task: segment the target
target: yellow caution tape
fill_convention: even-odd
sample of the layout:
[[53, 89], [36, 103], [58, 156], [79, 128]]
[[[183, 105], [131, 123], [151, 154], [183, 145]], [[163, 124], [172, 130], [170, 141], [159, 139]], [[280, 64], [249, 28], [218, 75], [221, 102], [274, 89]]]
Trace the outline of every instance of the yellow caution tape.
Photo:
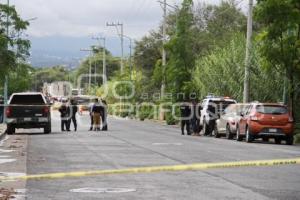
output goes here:
[[6, 181], [27, 180], [32, 180], [53, 179], [57, 179], [75, 177], [96, 176], [103, 175], [126, 174], [149, 173], [161, 172], [172, 171], [190, 171], [201, 170], [214, 169], [227, 168], [250, 167], [272, 166], [287, 165], [291, 165], [300, 164], [300, 158], [293, 158], [291, 159], [286, 159], [266, 160], [244, 161], [229, 162], [211, 163], [188, 164], [186, 165], [163, 166], [147, 167], [134, 168], [120, 169], [106, 170], [84, 171], [72, 172], [58, 173], [42, 174], [21, 176], [9, 177], [0, 177], [0, 181]]

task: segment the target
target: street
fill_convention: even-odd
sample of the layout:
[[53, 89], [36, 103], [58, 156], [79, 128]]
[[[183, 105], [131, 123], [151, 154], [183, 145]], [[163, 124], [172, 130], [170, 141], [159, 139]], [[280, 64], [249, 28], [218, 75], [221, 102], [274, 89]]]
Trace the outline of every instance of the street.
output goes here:
[[[26, 168], [26, 174], [37, 174], [91, 170], [118, 169], [137, 167], [200, 163], [207, 163], [287, 158], [295, 158], [300, 156], [300, 146], [276, 145], [272, 142], [265, 144], [259, 141], [250, 144], [233, 140], [219, 139], [204, 137], [181, 136], [178, 128], [163, 125], [149, 121], [144, 122], [132, 120], [109, 118], [109, 132], [88, 132], [89, 121], [87, 114], [79, 117], [79, 132], [60, 132], [60, 123], [55, 113], [52, 122], [53, 133], [48, 135], [35, 130], [19, 130], [16, 135], [10, 137], [24, 140], [27, 161], [20, 164], [19, 168]], [[42, 180], [30, 180], [25, 183], [26, 188], [14, 188], [18, 189], [26, 189], [26, 197], [31, 200], [54, 199], [162, 199], [272, 199], [299, 199], [300, 193], [300, 174], [299, 165], [286, 165], [284, 166], [228, 168], [224, 169], [213, 169], [201, 171], [189, 171], [131, 174], [125, 174], [85, 177]], [[1, 183], [2, 188], [7, 183]], [[15, 187], [21, 187], [20, 183]]]

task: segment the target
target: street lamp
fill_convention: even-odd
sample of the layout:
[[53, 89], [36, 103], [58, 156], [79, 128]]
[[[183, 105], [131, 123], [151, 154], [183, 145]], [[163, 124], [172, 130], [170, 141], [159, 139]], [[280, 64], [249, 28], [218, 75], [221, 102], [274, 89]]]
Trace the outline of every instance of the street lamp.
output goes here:
[[131, 61], [132, 55], [132, 40], [134, 40], [130, 37], [125, 35], [122, 36], [128, 39], [129, 39], [130, 43], [130, 47], [129, 45], [130, 51], [129, 63], [130, 69], [130, 80], [132, 80], [132, 59]]

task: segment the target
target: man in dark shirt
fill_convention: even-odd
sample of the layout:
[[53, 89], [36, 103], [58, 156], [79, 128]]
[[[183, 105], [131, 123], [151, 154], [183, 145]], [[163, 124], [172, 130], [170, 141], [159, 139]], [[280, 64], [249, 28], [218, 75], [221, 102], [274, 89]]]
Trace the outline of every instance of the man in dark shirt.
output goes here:
[[59, 109], [60, 114], [61, 118], [61, 131], [70, 131], [68, 124], [68, 121], [70, 117], [70, 107], [68, 106], [66, 101], [63, 101], [63, 102], [60, 108]]
[[100, 131], [101, 120], [101, 116], [102, 116], [104, 111], [103, 110], [103, 106], [100, 104], [98, 99], [95, 99], [95, 103], [92, 109], [93, 120], [94, 124], [93, 125], [94, 131]]
[[182, 135], [186, 134], [184, 133], [184, 129], [186, 126], [187, 135], [191, 135], [190, 128], [190, 119], [189, 119], [191, 112], [190, 104], [187, 102], [183, 102], [180, 107], [181, 115], [181, 131]]
[[74, 131], [77, 131], [77, 125], [76, 114], [78, 111], [78, 107], [76, 102], [73, 98], [70, 103], [70, 109], [71, 115], [70, 113], [71, 118], [69, 120], [69, 125], [68, 125], [70, 129], [71, 122], [73, 122], [74, 127]]
[[103, 131], [107, 131], [108, 130], [107, 119], [107, 108], [108, 110], [107, 104], [105, 100], [102, 100], [103, 112], [102, 114], [104, 114], [100, 117], [102, 117], [102, 125], [103, 125], [102, 129]]

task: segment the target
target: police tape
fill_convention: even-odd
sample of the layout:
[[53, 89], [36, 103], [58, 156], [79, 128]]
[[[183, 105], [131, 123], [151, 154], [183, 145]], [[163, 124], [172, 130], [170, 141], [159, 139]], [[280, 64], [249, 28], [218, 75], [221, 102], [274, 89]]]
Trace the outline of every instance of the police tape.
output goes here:
[[0, 181], [8, 181], [29, 180], [35, 180], [54, 179], [71, 178], [91, 176], [109, 175], [124, 174], [129, 174], [150, 173], [182, 171], [194, 171], [214, 169], [230, 168], [251, 167], [275, 166], [288, 165], [293, 165], [300, 164], [300, 158], [292, 158], [290, 159], [263, 160], [245, 161], [226, 162], [214, 163], [206, 163], [192, 164], [182, 165], [164, 166], [146, 167], [134, 168], [120, 169], [106, 170], [84, 171], [57, 173], [42, 174], [8, 177], [0, 176]]

